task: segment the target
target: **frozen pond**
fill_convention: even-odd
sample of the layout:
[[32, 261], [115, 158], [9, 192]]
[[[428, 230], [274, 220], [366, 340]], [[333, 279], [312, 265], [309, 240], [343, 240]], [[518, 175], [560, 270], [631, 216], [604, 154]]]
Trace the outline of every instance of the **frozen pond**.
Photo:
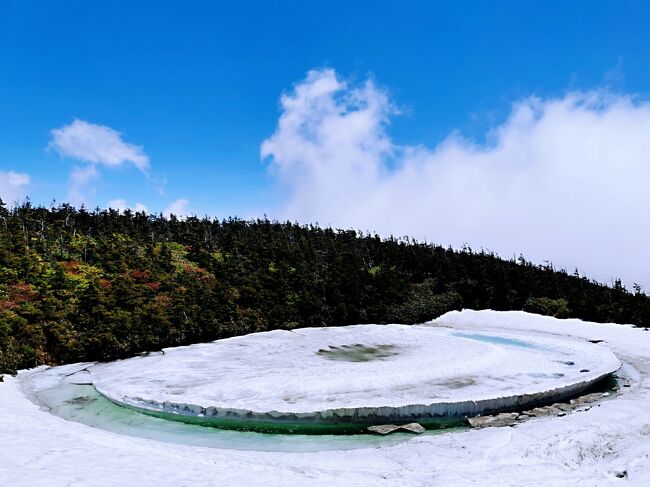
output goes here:
[[497, 334], [419, 325], [357, 325], [341, 327], [278, 330], [166, 350], [162, 353], [89, 367], [89, 379], [99, 392], [118, 404], [167, 418], [228, 428], [276, 432], [349, 433], [363, 431], [368, 424], [417, 421], [429, 427], [452, 424], [468, 416], [518, 409], [561, 400], [579, 394], [621, 366], [619, 360], [607, 349], [582, 340], [505, 333]]
[[[578, 320], [561, 320], [518, 312], [467, 311], [449, 313], [431, 324], [450, 333], [475, 334], [475, 342], [504, 348], [507, 352], [528, 349], [522, 345], [487, 343], [497, 337], [544, 345], [528, 338], [544, 338], [585, 344], [587, 350], [609, 350], [624, 359], [620, 391], [607, 400], [568, 411], [566, 415], [533, 418], [507, 428], [495, 427], [439, 434], [392, 437], [345, 436], [265, 435], [205, 428], [145, 416], [92, 395], [89, 372], [75, 373], [94, 364], [74, 364], [56, 368], [22, 371], [17, 377], [5, 376], [0, 385], [0, 434], [6, 447], [0, 461], [0, 477], [5, 485], [215, 485], [264, 485], [268, 487], [345, 485], [357, 487], [447, 485], [461, 486], [496, 485], [538, 486], [541, 480], [548, 486], [585, 485], [650, 485], [647, 466], [650, 455], [650, 331], [623, 325], [589, 323]], [[36, 388], [50, 404], [52, 415], [29, 400]], [[357, 364], [369, 364], [366, 348], [352, 347]], [[588, 365], [575, 353], [577, 374]], [[64, 384], [78, 383], [79, 388], [57, 388], [63, 378]], [[322, 359], [332, 363], [347, 363], [336, 359]], [[105, 425], [103, 419], [113, 417], [114, 421]]]
[[[396, 445], [413, 438], [411, 434], [399, 433], [388, 436], [381, 436], [365, 434], [353, 435], [299, 435], [271, 434], [225, 430], [167, 420], [138, 412], [115, 404], [97, 392], [93, 386], [84, 382], [88, 377], [83, 370], [75, 375], [74, 371], [84, 366], [64, 366], [29, 373], [23, 376], [23, 384], [26, 392], [51, 413], [64, 419], [120, 434], [173, 443], [213, 448], [242, 450], [298, 452], [360, 449]], [[426, 436], [436, 435], [451, 430], [434, 430], [425, 432]], [[467, 428], [454, 428], [459, 431]]]

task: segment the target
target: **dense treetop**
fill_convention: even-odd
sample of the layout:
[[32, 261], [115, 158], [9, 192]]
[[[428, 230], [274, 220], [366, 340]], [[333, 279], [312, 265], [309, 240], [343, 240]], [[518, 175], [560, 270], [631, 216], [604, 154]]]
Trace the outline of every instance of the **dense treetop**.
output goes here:
[[0, 373], [42, 364], [116, 359], [147, 351], [269, 329], [388, 322], [414, 323], [430, 319], [455, 308], [523, 309], [562, 317], [650, 325], [650, 298], [638, 288], [631, 294], [618, 281], [611, 287], [547, 266], [536, 266], [522, 258], [506, 261], [489, 252], [456, 251], [403, 238], [380, 239], [377, 235], [262, 220], [249, 221], [188, 218], [184, 220], [128, 211], [76, 209], [66, 204], [55, 208], [34, 207], [27, 203], [9, 210], [0, 200]]

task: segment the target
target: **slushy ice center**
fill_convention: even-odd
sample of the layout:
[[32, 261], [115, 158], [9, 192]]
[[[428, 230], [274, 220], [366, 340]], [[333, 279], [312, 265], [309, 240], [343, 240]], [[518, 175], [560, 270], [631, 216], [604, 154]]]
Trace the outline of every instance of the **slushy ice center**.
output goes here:
[[445, 427], [465, 422], [467, 417], [519, 410], [566, 400], [581, 394], [617, 370], [622, 364], [607, 348], [577, 339], [544, 335], [480, 332], [429, 325], [356, 325], [352, 326], [271, 331], [224, 339], [209, 343], [166, 349], [162, 352], [94, 366], [88, 368], [93, 385], [99, 393], [115, 403], [147, 414], [184, 422], [229, 429], [277, 433], [360, 433], [372, 425], [418, 423], [427, 428]]

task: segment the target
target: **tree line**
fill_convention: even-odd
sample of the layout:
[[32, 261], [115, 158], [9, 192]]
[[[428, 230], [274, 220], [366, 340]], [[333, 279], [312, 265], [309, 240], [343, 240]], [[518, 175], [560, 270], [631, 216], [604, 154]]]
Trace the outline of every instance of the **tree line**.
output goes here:
[[650, 326], [650, 298], [637, 286], [631, 293], [617, 280], [611, 287], [549, 265], [537, 266], [523, 258], [504, 260], [493, 253], [466, 248], [459, 251], [402, 237], [383, 239], [374, 234], [261, 219], [255, 220], [165, 217], [141, 212], [75, 208], [66, 204], [50, 208], [25, 203], [9, 209], [0, 199], [0, 373], [38, 365], [123, 358], [139, 353], [270, 329], [369, 323], [414, 323], [432, 319], [449, 310], [464, 308], [529, 311], [561, 317]]

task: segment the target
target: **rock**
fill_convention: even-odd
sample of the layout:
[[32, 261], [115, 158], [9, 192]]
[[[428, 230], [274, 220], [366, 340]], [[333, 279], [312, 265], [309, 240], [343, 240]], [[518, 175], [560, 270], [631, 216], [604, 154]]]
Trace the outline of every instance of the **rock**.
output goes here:
[[528, 411], [526, 411], [527, 414], [533, 417], [543, 416], [545, 415], [545, 411], [541, 408], [538, 407]]
[[537, 417], [548, 416], [553, 415], [562, 416], [566, 415], [566, 411], [574, 409], [573, 405], [565, 403], [554, 403], [554, 404], [547, 406], [538, 407], [531, 410], [524, 411], [521, 415], [521, 419], [524, 419], [528, 417]]
[[567, 403], [556, 403], [552, 405], [555, 408], [561, 411], [568, 411], [572, 409], [573, 409], [572, 405]]
[[409, 432], [419, 434], [424, 432], [425, 428], [421, 425], [418, 423], [414, 422], [409, 424], [401, 425], [398, 430], [403, 430]]
[[562, 410], [553, 405], [549, 406], [538, 407], [531, 410], [526, 413], [532, 416], [545, 416], [557, 414]]
[[424, 426], [423, 426], [419, 423], [410, 423], [408, 424], [404, 424], [399, 427], [400, 432], [401, 431], [407, 431], [410, 433], [415, 433], [419, 434], [425, 432]]
[[559, 408], [554, 405], [550, 405], [543, 408], [544, 409], [545, 409], [548, 415], [557, 415], [560, 413], [564, 412], [563, 409]]
[[493, 427], [506, 426], [510, 425], [520, 416], [519, 413], [516, 413], [502, 413], [492, 416], [480, 416], [468, 418], [469, 425], [474, 428]]
[[384, 425], [374, 425], [367, 428], [367, 430], [373, 433], [375, 433], [385, 435], [393, 432], [399, 429], [401, 427], [400, 426], [392, 424], [388, 424]]
[[576, 405], [582, 405], [594, 402], [602, 398], [602, 393], [591, 393], [571, 400], [571, 404]]
[[614, 472], [615, 477], [620, 478], [627, 478], [628, 474], [626, 470], [620, 470], [622, 471], [618, 471]]
[[406, 432], [419, 434], [424, 432], [425, 428], [418, 423], [414, 422], [403, 425], [385, 424], [387, 425], [376, 425], [370, 426], [366, 429], [371, 432], [384, 435], [395, 432]]
[[488, 426], [490, 421], [491, 421], [491, 417], [489, 416], [479, 416], [475, 417], [472, 417], [468, 418], [468, 422], [471, 427], [474, 428], [478, 428]]
[[603, 393], [592, 393], [581, 397], [586, 401], [584, 402], [593, 402], [598, 400], [602, 398], [603, 397]]

